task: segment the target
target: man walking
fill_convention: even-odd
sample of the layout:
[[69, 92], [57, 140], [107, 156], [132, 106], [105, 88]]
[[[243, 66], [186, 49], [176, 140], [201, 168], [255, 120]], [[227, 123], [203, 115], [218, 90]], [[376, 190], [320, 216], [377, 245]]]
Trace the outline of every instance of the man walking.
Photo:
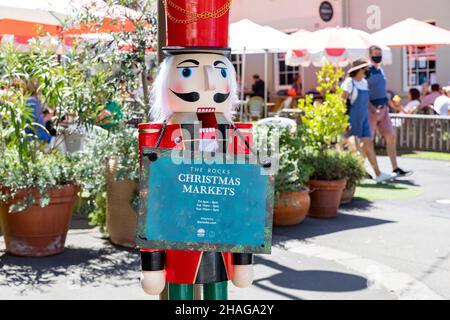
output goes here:
[[377, 46], [372, 46], [369, 50], [370, 57], [372, 65], [370, 67], [370, 76], [368, 79], [368, 85], [370, 94], [369, 115], [369, 122], [371, 129], [372, 140], [374, 139], [377, 130], [385, 139], [387, 148], [387, 152], [393, 168], [393, 172], [399, 177], [405, 177], [411, 175], [413, 171], [406, 171], [400, 168], [399, 167], [397, 162], [396, 135], [389, 113], [389, 106], [393, 103], [388, 99], [386, 78], [383, 70], [381, 66], [382, 58], [382, 49]]

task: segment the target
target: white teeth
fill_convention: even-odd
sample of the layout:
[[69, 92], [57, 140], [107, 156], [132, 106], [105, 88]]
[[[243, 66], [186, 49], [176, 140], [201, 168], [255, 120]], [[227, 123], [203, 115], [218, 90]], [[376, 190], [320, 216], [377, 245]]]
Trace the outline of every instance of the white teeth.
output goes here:
[[217, 109], [213, 108], [198, 108], [197, 111], [197, 113], [215, 113], [215, 110]]

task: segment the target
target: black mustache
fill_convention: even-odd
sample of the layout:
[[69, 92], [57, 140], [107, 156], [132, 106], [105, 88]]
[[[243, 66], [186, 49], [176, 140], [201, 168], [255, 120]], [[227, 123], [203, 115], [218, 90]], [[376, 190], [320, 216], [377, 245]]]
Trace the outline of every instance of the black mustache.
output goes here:
[[173, 94], [174, 94], [181, 99], [188, 102], [195, 102], [199, 100], [200, 100], [200, 95], [198, 92], [184, 93], [178, 93], [170, 89]]
[[[198, 92], [182, 93], [178, 93], [170, 89], [172, 93], [176, 95], [179, 98], [185, 101], [190, 102], [196, 102], [201, 99], [200, 98], [200, 94]], [[216, 93], [213, 98], [216, 103], [222, 103], [226, 101], [230, 95], [230, 93], [224, 94], [220, 93]]]
[[216, 93], [213, 98], [216, 103], [222, 103], [226, 101], [230, 95], [230, 93], [224, 94], [220, 93]]

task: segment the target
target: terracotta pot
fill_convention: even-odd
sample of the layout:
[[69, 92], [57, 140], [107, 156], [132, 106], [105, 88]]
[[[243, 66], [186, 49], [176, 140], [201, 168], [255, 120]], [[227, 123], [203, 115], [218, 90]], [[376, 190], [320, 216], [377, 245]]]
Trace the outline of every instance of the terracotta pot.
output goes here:
[[287, 192], [281, 193], [280, 198], [276, 202], [274, 208], [274, 226], [291, 226], [300, 224], [306, 217], [308, 213], [310, 206], [310, 200], [309, 189], [304, 191], [298, 192]]
[[354, 195], [356, 191], [356, 186], [354, 185], [350, 187], [347, 186], [343, 191], [340, 204], [342, 204], [340, 205], [352, 203]]
[[[49, 190], [50, 197], [51, 199], [49, 205], [43, 208], [39, 204], [40, 194], [38, 190], [34, 189], [26, 189], [18, 192], [14, 198], [7, 203], [0, 205], [0, 222], [4, 235], [6, 247], [6, 251], [11, 254], [21, 256], [31, 256], [35, 257], [55, 255], [64, 251], [65, 242], [71, 219], [73, 205], [76, 199], [79, 188], [73, 185], [66, 185], [66, 186]], [[8, 213], [11, 205], [22, 200], [31, 193], [35, 197], [36, 203], [24, 211], [16, 213]]]
[[311, 205], [308, 216], [319, 219], [326, 219], [337, 218], [338, 210], [343, 191], [346, 185], [346, 180], [342, 179], [344, 180], [330, 181], [312, 180], [308, 182], [308, 184], [311, 190]]
[[137, 220], [137, 213], [130, 204], [138, 187], [137, 182], [128, 180], [118, 181], [114, 180], [115, 172], [115, 162], [111, 159], [108, 163], [107, 178], [107, 198], [106, 221], [106, 225], [110, 240], [114, 244], [130, 248], [135, 248], [135, 243]]

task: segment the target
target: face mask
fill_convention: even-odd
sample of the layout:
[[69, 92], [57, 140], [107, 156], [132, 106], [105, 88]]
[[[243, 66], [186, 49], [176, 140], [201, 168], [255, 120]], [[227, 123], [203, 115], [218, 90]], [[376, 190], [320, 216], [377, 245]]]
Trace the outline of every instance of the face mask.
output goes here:
[[382, 62], [382, 58], [384, 57], [381, 56], [375, 56], [371, 58], [373, 62], [378, 64]]

